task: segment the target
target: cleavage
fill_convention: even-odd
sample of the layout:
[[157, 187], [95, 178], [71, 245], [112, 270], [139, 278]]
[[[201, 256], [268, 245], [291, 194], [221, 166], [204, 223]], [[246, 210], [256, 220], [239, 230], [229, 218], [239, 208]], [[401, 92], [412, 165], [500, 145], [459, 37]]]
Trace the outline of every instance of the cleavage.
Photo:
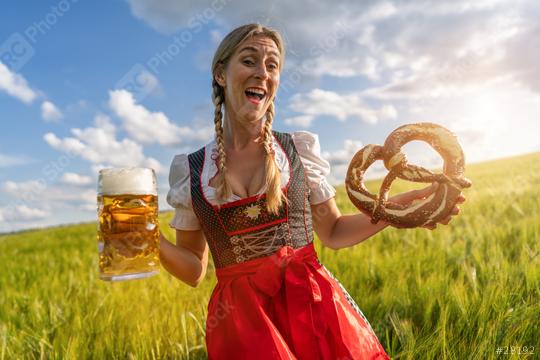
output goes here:
[[259, 193], [259, 191], [264, 187], [264, 176], [265, 172], [264, 165], [264, 160], [262, 164], [256, 164], [250, 168], [249, 165], [231, 166], [228, 170], [228, 180], [234, 194], [241, 198], [245, 198], [253, 196]]

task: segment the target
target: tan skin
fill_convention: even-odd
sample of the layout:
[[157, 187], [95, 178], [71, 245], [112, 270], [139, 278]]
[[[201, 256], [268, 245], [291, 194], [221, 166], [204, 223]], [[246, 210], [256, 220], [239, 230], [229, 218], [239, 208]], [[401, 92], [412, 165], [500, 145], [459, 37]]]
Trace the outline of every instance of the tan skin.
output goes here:
[[[278, 48], [271, 38], [256, 36], [241, 43], [225, 67], [215, 75], [215, 79], [225, 90], [224, 140], [227, 162], [227, 178], [232, 187], [233, 193], [243, 198], [255, 195], [262, 188], [264, 181], [264, 150], [261, 144], [261, 133], [263, 126], [265, 113], [279, 86], [281, 67]], [[367, 216], [361, 213], [350, 215], [342, 215], [333, 197], [332, 198], [324, 202], [311, 206], [313, 227], [323, 246], [336, 249], [354, 246], [390, 225], [382, 221], [377, 224], [372, 224]], [[173, 275], [192, 287], [196, 287], [205, 276], [208, 262], [208, 246], [202, 230], [188, 231], [176, 230], [176, 245], [171, 244], [161, 233], [160, 255], [163, 266]], [[423, 189], [410, 191], [395, 196], [390, 200], [406, 204], [415, 199], [426, 197], [436, 189], [435, 184]], [[266, 90], [266, 94], [260, 104], [254, 104], [247, 99], [244, 91], [249, 87], [258, 87]], [[439, 223], [446, 224], [451, 220], [450, 216]], [[452, 214], [457, 215], [459, 211], [457, 204]], [[461, 195], [457, 203], [461, 203], [466, 199]], [[214, 185], [215, 178], [210, 180], [210, 186]]]

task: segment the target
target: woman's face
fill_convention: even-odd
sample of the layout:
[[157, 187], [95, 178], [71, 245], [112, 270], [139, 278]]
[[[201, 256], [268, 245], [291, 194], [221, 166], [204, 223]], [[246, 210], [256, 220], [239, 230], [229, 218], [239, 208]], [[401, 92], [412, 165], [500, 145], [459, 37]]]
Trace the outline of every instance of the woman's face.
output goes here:
[[254, 36], [243, 41], [231, 57], [223, 73], [216, 74], [216, 81], [225, 89], [225, 106], [228, 117], [244, 123], [256, 122], [262, 119], [279, 86], [281, 64], [279, 50], [274, 41], [268, 37], [260, 36]]

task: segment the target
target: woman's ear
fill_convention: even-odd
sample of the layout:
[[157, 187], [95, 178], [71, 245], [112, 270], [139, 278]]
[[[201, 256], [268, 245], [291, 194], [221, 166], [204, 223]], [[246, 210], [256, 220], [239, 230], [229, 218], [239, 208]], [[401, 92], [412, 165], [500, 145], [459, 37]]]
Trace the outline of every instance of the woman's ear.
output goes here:
[[214, 77], [216, 81], [220, 86], [225, 87], [226, 84], [224, 72], [224, 68], [223, 68], [222, 64], [218, 64], [217, 68], [216, 69], [215, 75]]

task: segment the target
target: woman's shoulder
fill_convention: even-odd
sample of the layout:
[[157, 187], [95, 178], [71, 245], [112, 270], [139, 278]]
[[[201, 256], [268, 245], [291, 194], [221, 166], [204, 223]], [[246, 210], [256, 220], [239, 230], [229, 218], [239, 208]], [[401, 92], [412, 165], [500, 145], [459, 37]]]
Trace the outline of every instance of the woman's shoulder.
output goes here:
[[323, 157], [321, 153], [321, 149], [318, 134], [303, 130], [288, 133], [291, 137], [294, 147], [299, 155], [305, 168], [309, 170], [316, 169], [317, 171], [325, 173], [329, 171], [329, 164]]
[[319, 142], [319, 138], [318, 134], [304, 130], [299, 130], [291, 133], [292, 138], [295, 142], [299, 142], [312, 144], [317, 143]]
[[176, 154], [173, 158], [171, 165], [171, 170], [175, 167], [181, 167], [179, 168], [185, 167], [189, 165], [189, 156], [195, 155], [200, 153], [204, 153], [204, 151], [216, 141], [212, 140], [207, 143], [201, 147], [191, 152]]
[[189, 176], [189, 172], [188, 153], [181, 153], [183, 154], [178, 154], [174, 156], [170, 166], [169, 177], [169, 183], [171, 186], [178, 182], [183, 180]]
[[291, 137], [306, 174], [308, 185], [310, 189], [310, 204], [316, 204], [321, 203], [335, 196], [335, 189], [328, 182], [326, 177], [330, 172], [330, 163], [322, 156], [318, 134], [303, 130], [288, 133]]
[[318, 137], [318, 134], [306, 130], [286, 131], [278, 131], [273, 129], [272, 131], [274, 134], [287, 135], [294, 137]]
[[171, 185], [181, 180], [184, 180], [189, 177], [189, 173], [190, 169], [189, 164], [189, 157], [195, 155], [200, 154], [204, 154], [206, 149], [209, 147], [212, 148], [216, 141], [212, 139], [201, 147], [191, 152], [181, 153], [174, 156], [170, 166], [169, 177], [169, 181]]
[[320, 157], [321, 155], [320, 143], [318, 134], [312, 132], [301, 130], [303, 131], [296, 131], [291, 133], [292, 140], [297, 150], [302, 157], [314, 157], [312, 156]]
[[273, 130], [274, 135], [279, 138], [285, 136], [291, 138], [296, 148], [300, 151], [300, 148], [307, 150], [311, 149], [315, 147], [319, 147], [319, 139], [318, 134], [311, 132], [303, 130], [294, 131], [290, 132], [282, 132]]

